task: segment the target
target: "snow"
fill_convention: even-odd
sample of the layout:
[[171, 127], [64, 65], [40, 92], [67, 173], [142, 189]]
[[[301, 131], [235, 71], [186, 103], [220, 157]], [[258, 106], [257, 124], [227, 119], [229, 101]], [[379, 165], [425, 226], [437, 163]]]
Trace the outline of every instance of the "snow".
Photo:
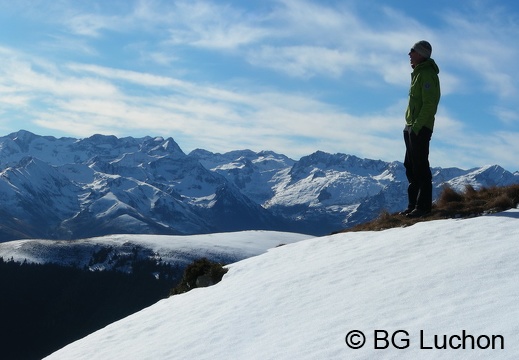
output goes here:
[[[0, 207], [0, 242], [16, 239], [21, 236], [32, 237], [80, 238], [97, 235], [91, 228], [108, 229], [112, 232], [156, 232], [158, 228], [171, 233], [194, 234], [243, 228], [238, 217], [223, 223], [219, 219], [228, 218], [224, 207], [217, 204], [234, 203], [251, 214], [247, 229], [290, 230], [299, 225], [298, 231], [316, 235], [323, 235], [373, 219], [383, 210], [395, 212], [407, 207], [405, 168], [401, 162], [364, 159], [344, 154], [330, 154], [319, 151], [295, 161], [283, 155], [268, 151], [235, 150], [224, 154], [215, 154], [199, 149], [186, 155], [172, 138], [150, 137], [137, 138], [96, 135], [83, 139], [43, 137], [23, 130], [0, 138]], [[464, 191], [468, 184], [476, 188], [519, 184], [519, 173], [513, 174], [495, 164], [469, 170], [433, 168], [433, 198], [437, 198], [446, 184], [458, 191]], [[276, 217], [277, 221], [267, 221], [266, 213]], [[95, 226], [85, 220], [94, 218]], [[131, 221], [127, 229], [125, 218]]]
[[[271, 249], [266, 253], [231, 264], [228, 272], [219, 284], [168, 298], [69, 345], [46, 358], [50, 360], [73, 359], [213, 359], [461, 359], [518, 359], [519, 350], [519, 208], [502, 213], [469, 219], [422, 222], [409, 227], [376, 232], [348, 233], [309, 239]], [[355, 350], [346, 346], [345, 336], [352, 330], [364, 331], [366, 338], [364, 347]], [[461, 338], [465, 336], [465, 349], [436, 349], [435, 338], [440, 346], [443, 342], [443, 335], [452, 340], [450, 347], [461, 345]], [[494, 340], [494, 349], [480, 349], [488, 345], [485, 339]], [[389, 332], [388, 343], [382, 340], [383, 331]], [[475, 338], [474, 350], [467, 334]], [[390, 342], [394, 333], [395, 346]], [[353, 337], [355, 344], [361, 338]]]
[[7, 260], [12, 258], [14, 261], [36, 263], [52, 263], [65, 265], [88, 266], [93, 253], [101, 247], [113, 247], [117, 253], [130, 252], [137, 246], [150, 250], [156, 257], [160, 257], [164, 262], [172, 264], [187, 265], [197, 258], [206, 257], [215, 261], [223, 261], [229, 259], [240, 260], [266, 252], [270, 248], [311, 238], [309, 235], [268, 231], [245, 231], [213, 234], [191, 235], [139, 235], [131, 234], [111, 235], [86, 239], [69, 241], [57, 240], [59, 241], [37, 239], [27, 240], [19, 240], [0, 243], [0, 256]]

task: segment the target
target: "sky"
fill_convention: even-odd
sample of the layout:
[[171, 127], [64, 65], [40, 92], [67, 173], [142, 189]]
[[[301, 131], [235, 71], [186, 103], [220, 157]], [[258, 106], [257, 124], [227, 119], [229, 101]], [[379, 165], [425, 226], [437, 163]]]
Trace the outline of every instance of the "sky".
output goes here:
[[[149, 359], [216, 360], [239, 359], [313, 360], [318, 359], [396, 359], [403, 360], [472, 359], [513, 360], [519, 355], [519, 264], [518, 229], [519, 209], [513, 209], [502, 213], [467, 219], [453, 219], [425, 222], [406, 227], [374, 232], [347, 233], [304, 240], [271, 249], [266, 253], [228, 265], [229, 270], [218, 284], [170, 297], [108, 326], [51, 354], [46, 360]], [[364, 346], [357, 349], [351, 348], [362, 344], [362, 335], [365, 339]]]
[[408, 53], [414, 42], [425, 39], [433, 45], [432, 57], [439, 66], [442, 96], [431, 143], [431, 166], [468, 168], [497, 164], [510, 171], [519, 171], [519, 88], [517, 59], [519, 55], [519, 3], [514, 1], [476, 0], [457, 1], [271, 0], [260, 1], [160, 0], [55, 0], [0, 0], [0, 136], [24, 129], [40, 135], [83, 138], [96, 134], [137, 137], [152, 136], [172, 137], [186, 153], [199, 147], [216, 153], [245, 149], [256, 151], [269, 150], [286, 155], [295, 160], [319, 150], [387, 161], [402, 161], [405, 151], [402, 134], [411, 70]]

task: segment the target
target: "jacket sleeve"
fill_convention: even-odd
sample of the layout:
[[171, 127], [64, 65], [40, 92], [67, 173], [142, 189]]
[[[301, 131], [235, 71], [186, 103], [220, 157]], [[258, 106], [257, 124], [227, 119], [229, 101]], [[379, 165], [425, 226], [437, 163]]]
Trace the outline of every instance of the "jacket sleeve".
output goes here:
[[439, 81], [437, 77], [431, 73], [423, 73], [420, 81], [422, 105], [418, 114], [412, 127], [414, 133], [418, 134], [422, 127], [426, 126], [432, 130], [434, 125], [434, 120], [440, 98], [440, 94]]

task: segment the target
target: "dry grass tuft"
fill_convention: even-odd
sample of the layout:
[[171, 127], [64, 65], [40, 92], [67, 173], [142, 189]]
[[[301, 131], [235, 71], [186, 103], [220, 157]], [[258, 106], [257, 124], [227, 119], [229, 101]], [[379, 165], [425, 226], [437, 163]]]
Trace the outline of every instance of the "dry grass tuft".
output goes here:
[[410, 219], [397, 213], [391, 214], [386, 211], [382, 212], [377, 219], [366, 223], [357, 225], [353, 227], [339, 232], [370, 231], [378, 231], [391, 228], [409, 226], [417, 222], [422, 221], [452, 218], [465, 218], [478, 216], [486, 214], [504, 211], [518, 206], [519, 202], [519, 184], [502, 187], [498, 187], [482, 188], [478, 190], [469, 185], [465, 189], [464, 193], [459, 193], [447, 186], [443, 190], [433, 207], [431, 214], [424, 218], [416, 219]]

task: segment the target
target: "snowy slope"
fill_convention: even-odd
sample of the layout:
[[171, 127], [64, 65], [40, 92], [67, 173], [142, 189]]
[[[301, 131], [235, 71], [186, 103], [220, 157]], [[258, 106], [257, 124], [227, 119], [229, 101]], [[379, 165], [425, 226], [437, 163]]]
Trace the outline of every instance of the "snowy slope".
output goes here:
[[[0, 257], [21, 262], [27, 261], [33, 263], [53, 263], [82, 268], [87, 266], [94, 270], [112, 269], [115, 265], [110, 260], [129, 254], [137, 253], [140, 258], [147, 258], [160, 259], [166, 263], [177, 265], [182, 268], [196, 259], [203, 257], [222, 263], [228, 263], [237, 261], [266, 252], [270, 248], [310, 238], [309, 235], [263, 231], [247, 231], [243, 232], [182, 236], [154, 235], [113, 235], [95, 238], [70, 241], [34, 240], [20, 240], [0, 243]], [[102, 249], [109, 249], [108, 254], [102, 263], [97, 262], [92, 263], [94, 253], [98, 252]]]
[[[220, 284], [169, 298], [109, 326], [50, 355], [48, 360], [93, 359], [291, 359], [518, 359], [519, 352], [519, 209], [514, 209], [503, 213], [470, 219], [423, 222], [409, 227], [376, 232], [347, 233], [307, 240], [273, 249], [267, 253], [232, 264]], [[354, 350], [346, 346], [345, 337], [351, 330], [362, 330], [366, 336], [364, 348]], [[450, 347], [462, 346], [461, 337], [465, 337], [465, 349], [435, 349], [443, 343], [443, 335], [452, 340]], [[381, 340], [384, 331], [395, 333], [395, 346]], [[480, 349], [489, 345], [486, 339], [493, 340], [495, 349]], [[475, 350], [467, 334], [476, 339]], [[353, 343], [358, 343], [360, 337], [352, 336]]]

